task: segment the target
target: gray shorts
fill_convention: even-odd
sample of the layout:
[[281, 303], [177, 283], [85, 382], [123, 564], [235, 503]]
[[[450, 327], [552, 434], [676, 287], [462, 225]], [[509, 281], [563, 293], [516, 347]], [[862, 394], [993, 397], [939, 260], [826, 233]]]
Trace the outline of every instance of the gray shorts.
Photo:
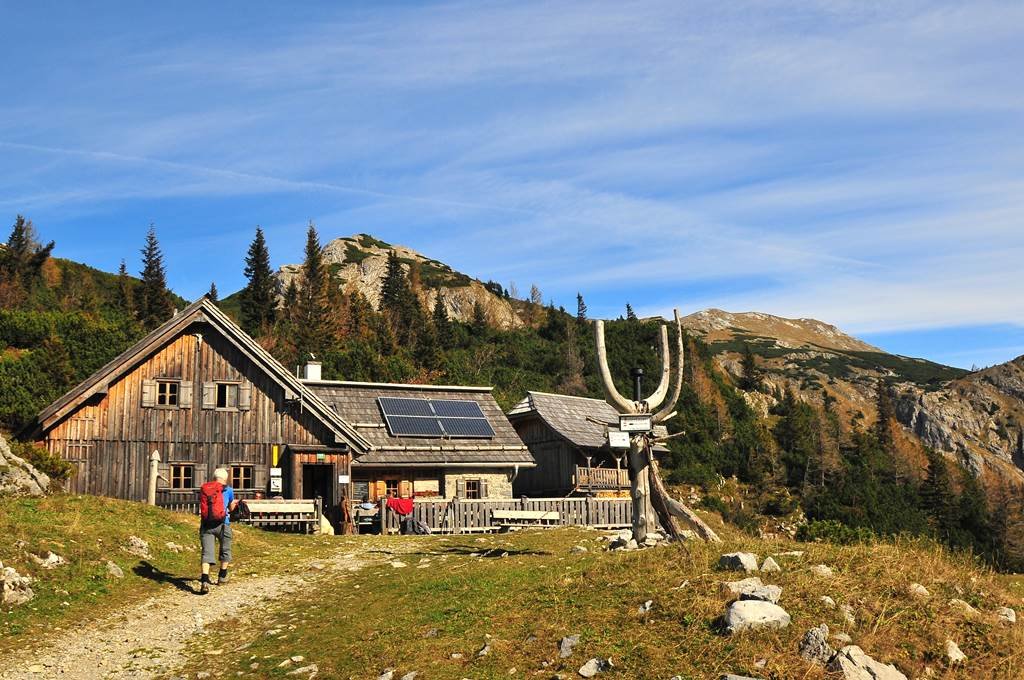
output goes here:
[[[203, 523], [200, 527], [200, 537], [202, 549], [201, 563], [212, 564], [216, 562], [230, 562], [232, 558], [232, 540], [233, 536], [231, 526], [223, 523], [207, 525]], [[219, 544], [219, 561], [215, 557], [215, 539]]]

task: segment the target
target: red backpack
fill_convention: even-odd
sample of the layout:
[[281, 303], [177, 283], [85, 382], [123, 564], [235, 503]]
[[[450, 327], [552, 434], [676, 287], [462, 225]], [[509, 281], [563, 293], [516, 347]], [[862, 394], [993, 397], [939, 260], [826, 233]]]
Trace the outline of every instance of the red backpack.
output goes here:
[[212, 522], [223, 522], [226, 516], [226, 510], [224, 500], [224, 485], [217, 481], [211, 481], [203, 484], [200, 488], [200, 513], [202, 520]]

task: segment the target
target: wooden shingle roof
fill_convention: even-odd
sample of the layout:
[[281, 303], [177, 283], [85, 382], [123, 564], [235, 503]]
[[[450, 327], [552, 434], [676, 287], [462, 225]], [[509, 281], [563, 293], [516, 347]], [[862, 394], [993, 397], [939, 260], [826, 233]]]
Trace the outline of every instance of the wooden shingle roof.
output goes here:
[[303, 407], [334, 434], [337, 442], [349, 445], [356, 455], [369, 449], [370, 443], [288, 370], [208, 299], [204, 297], [190, 305], [99, 369], [92, 375], [41, 412], [37, 419], [39, 431], [44, 432], [53, 427], [93, 395], [104, 393], [110, 384], [142, 362], [169, 342], [188, 330], [194, 324], [201, 323], [213, 328], [266, 373], [289, 394], [302, 399]]
[[[613, 407], [603, 400], [590, 398], [531, 391], [508, 412], [508, 416], [513, 422], [518, 418], [537, 416], [555, 432], [575, 446], [582, 448], [601, 448], [607, 445], [606, 431], [610, 429], [615, 430], [619, 414]], [[667, 429], [662, 425], [655, 425], [655, 436], [667, 436]], [[664, 446], [656, 445], [654, 450], [664, 450]]]
[[[535, 465], [533, 457], [495, 400], [489, 387], [440, 386], [334, 381], [303, 381], [305, 386], [333, 408], [371, 444], [373, 450], [355, 458], [355, 465], [450, 466], [468, 465], [503, 467], [531, 467]], [[377, 400], [381, 397], [467, 400], [477, 402], [495, 434], [492, 438], [458, 438], [391, 436]]]

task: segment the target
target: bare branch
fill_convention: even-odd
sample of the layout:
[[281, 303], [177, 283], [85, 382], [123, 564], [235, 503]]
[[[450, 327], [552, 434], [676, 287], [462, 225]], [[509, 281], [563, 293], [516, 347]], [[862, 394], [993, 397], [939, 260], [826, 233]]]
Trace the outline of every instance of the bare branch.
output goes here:
[[[677, 332], [677, 363], [675, 381], [672, 388], [672, 392], [665, 404], [663, 408], [653, 415], [653, 422], [660, 423], [665, 421], [673, 414], [675, 406], [680, 396], [683, 382], [684, 370], [684, 348], [682, 327], [678, 309], [675, 309], [674, 314]], [[666, 359], [665, 364], [669, 364]], [[668, 331], [663, 327], [666, 332]]]
[[635, 403], [622, 396], [615, 387], [608, 364], [604, 333], [604, 324], [602, 320], [595, 320], [594, 323], [596, 348], [600, 375], [606, 396], [606, 400], [621, 413], [637, 413], [637, 407]]

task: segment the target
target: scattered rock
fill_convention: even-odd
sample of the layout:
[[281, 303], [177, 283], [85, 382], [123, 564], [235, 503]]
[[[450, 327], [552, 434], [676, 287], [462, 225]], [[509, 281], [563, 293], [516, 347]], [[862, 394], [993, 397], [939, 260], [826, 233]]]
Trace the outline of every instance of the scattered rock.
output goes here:
[[963, 653], [955, 642], [951, 640], [946, 640], [946, 655], [950, 665], [955, 665], [965, 663], [967, 660], [967, 656]]
[[851, 626], [856, 624], [856, 618], [855, 611], [851, 605], [848, 604], [844, 604], [839, 607], [846, 623]]
[[112, 561], [108, 560], [106, 563], [106, 571], [108, 576], [118, 579], [124, 578], [124, 572], [117, 564]]
[[804, 556], [804, 551], [797, 550], [793, 551], [789, 551], [778, 553], [775, 557], [791, 557], [798, 558]]
[[719, 586], [720, 593], [728, 599], [732, 599], [740, 597], [743, 593], [750, 592], [765, 586], [759, 577], [750, 577], [739, 581], [721, 582]]
[[126, 542], [121, 549], [127, 553], [142, 558], [148, 558], [151, 556], [149, 546], [145, 540], [133, 535], [134, 536], [129, 536]]
[[435, 628], [432, 628], [424, 633], [424, 638], [436, 638], [439, 633], [439, 629]]
[[59, 566], [67, 564], [67, 560], [61, 556], [48, 550], [41, 554], [29, 553], [30, 558], [39, 566], [45, 569], [53, 569]]
[[450, 654], [450, 659], [454, 660], [458, 660], [463, 658], [463, 654], [461, 653], [456, 652]]
[[570, 657], [573, 652], [573, 648], [579, 643], [580, 637], [579, 635], [574, 635], [568, 636], [562, 638], [559, 643], [559, 657], [564, 659]]
[[775, 585], [765, 585], [747, 591], [740, 594], [740, 600], [757, 600], [777, 604], [782, 595], [782, 587]]
[[170, 551], [176, 553], [180, 553], [189, 549], [181, 545], [174, 542], [165, 542], [165, 548]]
[[491, 648], [489, 643], [485, 643], [477, 653], [476, 655], [479, 659], [486, 656], [491, 652]]
[[801, 657], [809, 661], [823, 665], [827, 664], [835, 652], [828, 643], [829, 635], [829, 630], [827, 624], [821, 624], [820, 626], [812, 628], [805, 633], [798, 646], [798, 651]]
[[842, 632], [836, 632], [831, 635], [831, 639], [840, 645], [844, 646], [851, 645], [853, 641], [852, 637], [846, 633]]
[[844, 680], [907, 680], [906, 676], [894, 666], [880, 663], [869, 656], [859, 647], [854, 644], [843, 648], [837, 652], [827, 666], [828, 671], [843, 673]]
[[613, 667], [611, 659], [601, 659], [593, 658], [588, 661], [578, 670], [578, 674], [584, 678], [591, 678], [602, 672], [609, 670]]
[[327, 566], [322, 562], [317, 561], [310, 563], [309, 567], [313, 570], [320, 571], [324, 570]]
[[833, 598], [827, 596], [822, 596], [818, 599], [824, 606], [830, 609], [835, 609], [837, 605]]
[[911, 583], [907, 588], [907, 593], [912, 597], [919, 599], [928, 599], [930, 596], [930, 592], [922, 585], [918, 583]]
[[1001, 607], [996, 610], [997, 617], [1000, 619], [1000, 622], [1012, 625], [1016, 623], [1016, 613], [1012, 608], [1006, 607]]
[[[763, 680], [759, 678], [755, 678], [748, 676], [743, 676], [732, 674], [727, 674], [720, 676], [720, 680]], [[676, 676], [679, 677], [681, 680], [681, 676]]]
[[28, 667], [28, 671], [33, 674], [40, 674], [46, 672], [46, 667], [41, 664], [34, 664]]
[[4, 567], [0, 562], [0, 604], [7, 605], [21, 605], [33, 599], [36, 595], [30, 586], [33, 579], [28, 576], [23, 576], [10, 566]]
[[975, 608], [964, 600], [954, 598], [949, 601], [950, 607], [957, 609], [966, 617], [971, 618], [978, 616], [980, 612]]
[[305, 675], [309, 678], [313, 678], [317, 675], [319, 670], [317, 664], [312, 664], [293, 670], [287, 673], [288, 676], [292, 676]]
[[781, 568], [775, 560], [771, 557], [767, 557], [762, 564], [759, 571], [766, 573], [776, 573], [781, 572]]
[[638, 613], [643, 614], [648, 612], [652, 609], [653, 605], [653, 600], [648, 600], [641, 604], [638, 608]]
[[389, 565], [393, 568], [404, 568], [408, 566], [405, 562], [399, 561], [392, 561]]
[[584, 546], [580, 545], [576, 545], [570, 549], [570, 553], [576, 554], [587, 553], [588, 549]]
[[717, 566], [721, 569], [750, 572], [756, 572], [758, 569], [758, 555], [751, 553], [736, 552], [721, 555]]
[[400, 680], [414, 680], [418, 675], [418, 671], [411, 671], [402, 676]]
[[812, 574], [819, 578], [832, 578], [834, 574], [833, 570], [829, 566], [822, 564], [810, 566], [810, 570]]
[[379, 675], [377, 680], [393, 680], [394, 674], [394, 669], [387, 669]]
[[737, 633], [752, 630], [784, 628], [790, 624], [791, 618], [789, 614], [779, 606], [770, 602], [758, 600], [740, 600], [728, 605], [725, 616], [725, 626], [729, 633]]

